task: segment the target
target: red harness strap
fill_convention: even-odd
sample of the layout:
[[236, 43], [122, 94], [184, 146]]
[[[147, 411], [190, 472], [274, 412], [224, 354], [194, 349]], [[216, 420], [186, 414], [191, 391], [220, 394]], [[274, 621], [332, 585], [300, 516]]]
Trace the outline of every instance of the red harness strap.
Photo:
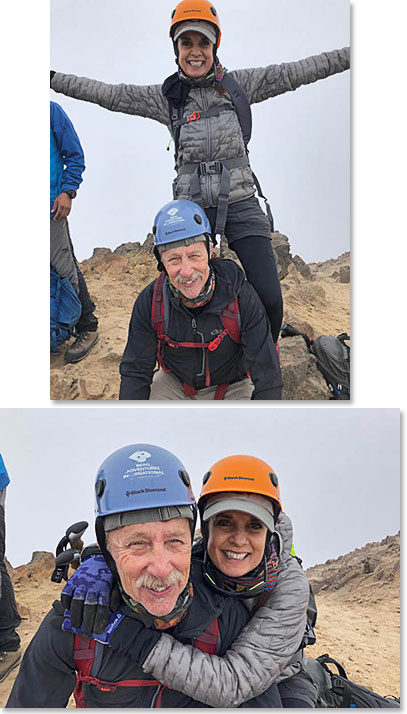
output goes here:
[[[165, 273], [161, 272], [154, 285], [151, 313], [151, 320], [158, 337], [158, 346], [157, 359], [161, 368], [168, 373], [172, 372], [164, 363], [162, 356], [162, 349], [164, 343], [175, 349], [181, 347], [206, 349], [212, 352], [217, 349], [225, 337], [228, 336], [239, 345], [240, 343], [239, 310], [237, 298], [225, 308], [222, 313], [222, 321], [225, 329], [210, 342], [178, 342], [170, 339], [164, 332], [165, 324], [164, 304], [163, 295], [163, 286], [165, 278]], [[226, 383], [217, 386], [214, 399], [217, 400], [223, 400], [229, 385]], [[184, 383], [184, 395], [190, 398], [196, 394], [196, 389], [191, 385]], [[208, 357], [205, 362], [205, 387], [211, 386]]]
[[[95, 655], [95, 650], [96, 642], [80, 634], [76, 634], [74, 640], [74, 660], [77, 673], [77, 682], [74, 693], [77, 708], [87, 708], [85, 701], [83, 691], [83, 684], [91, 684], [97, 687], [101, 692], [114, 692], [120, 687], [144, 687], [157, 686], [161, 687], [155, 705], [156, 708], [161, 708], [162, 693], [165, 688], [170, 689], [156, 680], [125, 680], [117, 682], [104, 681], [96, 677], [91, 676], [91, 672]], [[207, 626], [205, 630], [196, 637], [193, 644], [200, 650], [209, 654], [217, 654], [219, 639], [219, 627], [217, 618]]]
[[202, 651], [209, 654], [213, 655], [217, 654], [218, 645], [219, 641], [219, 625], [217, 617], [213, 622], [210, 623], [207, 627], [195, 640], [195, 646]]
[[96, 642], [80, 634], [76, 634], [74, 640], [74, 662], [78, 673], [76, 686], [74, 692], [74, 696], [77, 708], [87, 708], [84, 699], [82, 685], [83, 679], [89, 676], [91, 671], [95, 654], [95, 650]]

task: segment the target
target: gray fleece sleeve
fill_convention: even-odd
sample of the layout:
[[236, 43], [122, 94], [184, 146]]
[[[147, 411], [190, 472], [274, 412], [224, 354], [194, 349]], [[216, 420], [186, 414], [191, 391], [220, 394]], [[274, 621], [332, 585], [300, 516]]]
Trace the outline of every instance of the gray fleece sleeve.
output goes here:
[[79, 77], [56, 72], [53, 76], [51, 82], [51, 87], [54, 91], [70, 97], [98, 104], [102, 107], [112, 111], [136, 115], [152, 119], [169, 126], [169, 112], [168, 103], [161, 91], [161, 85], [150, 85], [142, 86], [126, 84], [108, 84], [84, 77]]
[[269, 98], [294, 90], [303, 85], [309, 84], [349, 69], [350, 65], [350, 47], [326, 52], [297, 61], [275, 65], [270, 65], [264, 68], [259, 68], [235, 70], [230, 73], [244, 88], [251, 104], [263, 101]]
[[267, 690], [278, 678], [280, 673], [300, 646], [305, 629], [309, 590], [308, 580], [295, 558], [290, 557], [286, 568], [279, 573], [277, 583], [266, 604], [258, 610], [223, 657], [211, 656], [191, 646], [184, 646], [164, 632], [144, 663], [143, 670], [166, 685], [178, 690], [207, 705], [220, 708], [235, 707]]

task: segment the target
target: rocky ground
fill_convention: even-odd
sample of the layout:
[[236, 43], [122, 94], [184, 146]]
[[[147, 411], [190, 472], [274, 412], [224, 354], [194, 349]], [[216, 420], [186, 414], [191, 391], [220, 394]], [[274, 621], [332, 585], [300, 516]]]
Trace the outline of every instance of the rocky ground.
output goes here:
[[[307, 575], [314, 589], [318, 606], [317, 643], [305, 651], [310, 658], [327, 652], [344, 666], [350, 679], [383, 695], [400, 696], [400, 601], [399, 596], [400, 574], [400, 534], [389, 536], [379, 543], [371, 543], [348, 554], [309, 569]], [[27, 646], [52, 603], [59, 596], [62, 586], [52, 583], [49, 578], [54, 566], [54, 559], [50, 553], [36, 552], [29, 564], [10, 570], [22, 623], [19, 630], [24, 650]], [[5, 705], [17, 672], [16, 669], [0, 686], [0, 707]]]
[[[134, 301], [142, 288], [157, 276], [156, 262], [152, 255], [152, 235], [142, 244], [126, 243], [114, 250], [101, 248], [95, 249], [93, 256], [81, 264], [91, 294], [97, 306], [97, 312], [100, 322], [100, 340], [87, 358], [76, 365], [64, 365], [64, 353], [69, 343], [59, 347], [59, 355], [51, 355], [51, 399], [60, 400], [116, 400], [119, 392], [119, 363], [126, 343], [129, 320]], [[350, 330], [350, 253], [345, 253], [337, 258], [321, 263], [306, 264], [299, 256], [291, 256], [288, 238], [280, 233], [273, 233], [273, 245], [277, 259], [284, 300], [284, 320], [313, 338], [321, 334], [336, 335]], [[315, 358], [310, 355], [302, 338], [293, 337], [280, 340], [284, 389], [283, 398], [287, 400], [314, 400], [329, 399], [330, 394], [325, 382], [317, 368]], [[235, 254], [222, 247], [225, 257], [235, 258]]]
[[307, 649], [308, 656], [314, 657], [327, 652], [345, 666], [349, 678], [383, 695], [400, 696], [400, 535], [389, 536], [379, 543], [371, 543], [335, 560], [330, 560], [307, 570], [307, 575], [316, 596], [318, 607], [317, 644]]

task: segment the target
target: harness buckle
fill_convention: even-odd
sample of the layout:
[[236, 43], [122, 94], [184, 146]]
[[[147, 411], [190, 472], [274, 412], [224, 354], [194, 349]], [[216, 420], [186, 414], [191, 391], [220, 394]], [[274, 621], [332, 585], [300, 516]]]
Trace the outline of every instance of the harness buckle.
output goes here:
[[191, 114], [187, 116], [187, 122], [195, 121], [196, 120], [200, 119], [200, 113], [195, 110]]
[[208, 162], [201, 162], [199, 165], [199, 173], [201, 176], [208, 175], [218, 174], [222, 173], [222, 162], [218, 160]]
[[227, 332], [225, 328], [221, 333], [210, 342], [208, 346], [208, 350], [212, 352], [213, 351], [217, 349], [227, 334]]

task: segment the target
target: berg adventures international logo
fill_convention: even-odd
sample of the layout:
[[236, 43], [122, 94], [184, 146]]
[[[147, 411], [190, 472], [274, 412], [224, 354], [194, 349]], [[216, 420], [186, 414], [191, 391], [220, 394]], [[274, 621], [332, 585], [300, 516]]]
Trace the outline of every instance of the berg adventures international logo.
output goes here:
[[174, 207], [170, 209], [169, 209], [167, 213], [167, 214], [171, 216], [175, 216], [178, 212], [179, 209], [175, 207]]
[[140, 450], [135, 452], [127, 458], [134, 460], [138, 463], [144, 463], [147, 459], [151, 458], [151, 454], [147, 451]]

